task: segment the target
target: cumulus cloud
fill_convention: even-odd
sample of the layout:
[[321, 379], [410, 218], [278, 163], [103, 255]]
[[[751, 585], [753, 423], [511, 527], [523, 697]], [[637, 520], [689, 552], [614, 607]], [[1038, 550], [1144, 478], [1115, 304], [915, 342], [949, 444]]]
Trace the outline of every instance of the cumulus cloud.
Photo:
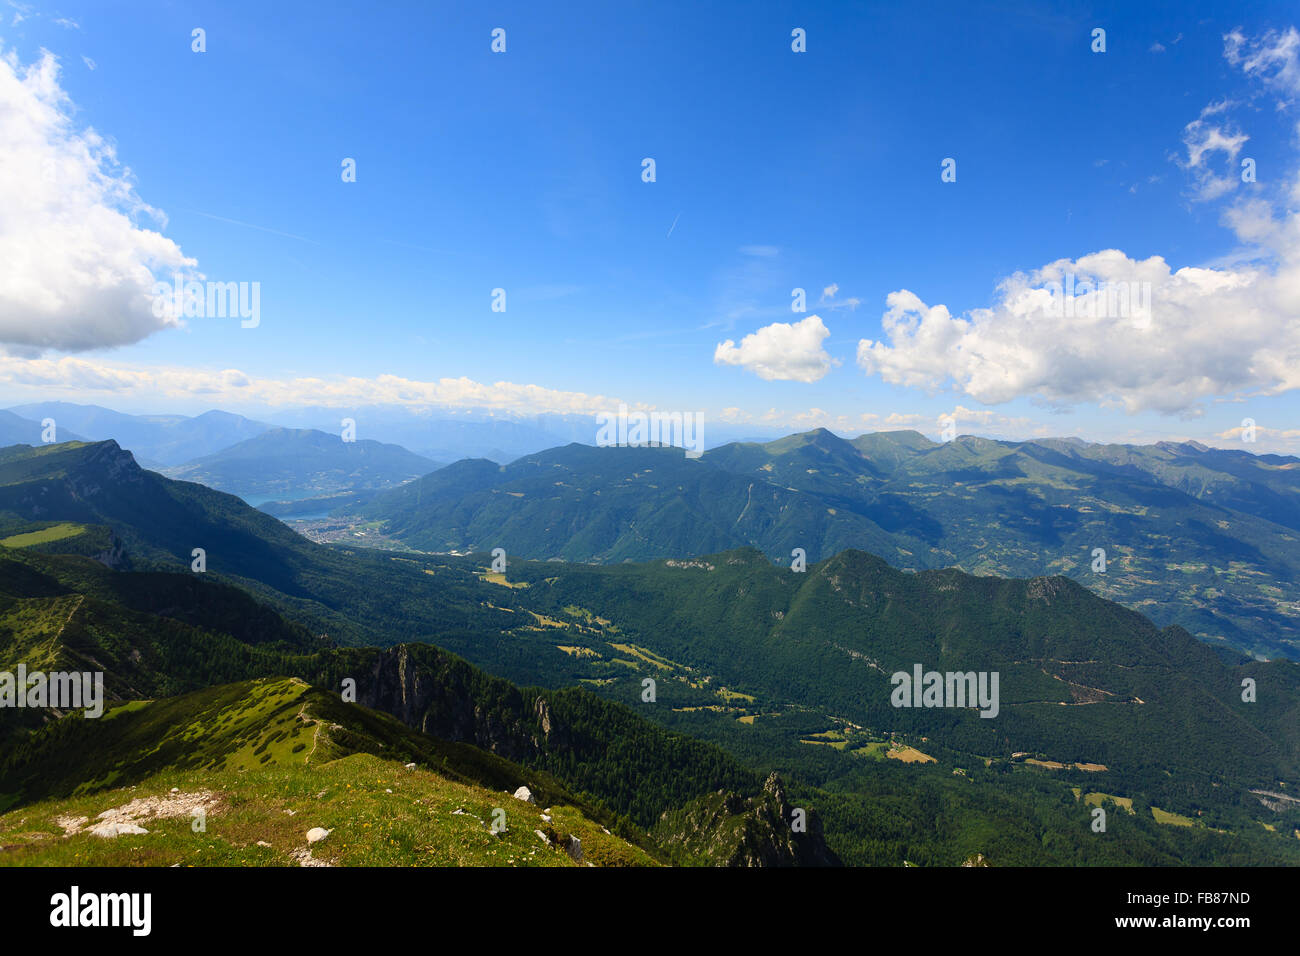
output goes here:
[[[935, 390], [948, 384], [984, 404], [996, 404], [1029, 395], [1060, 406], [1087, 403], [1169, 413], [1199, 414], [1202, 399], [1234, 391], [1277, 394], [1300, 386], [1300, 298], [1300, 252], [1295, 215], [1284, 223], [1261, 219], [1258, 208], [1244, 220], [1259, 235], [1279, 239], [1289, 230], [1291, 240], [1275, 271], [1260, 267], [1172, 269], [1161, 256], [1138, 260], [1112, 249], [1072, 260], [1061, 259], [1029, 274], [1018, 273], [1000, 283], [994, 306], [954, 317], [944, 305], [929, 306], [909, 290], [890, 293], [882, 323], [888, 341], [861, 340], [856, 357], [861, 368], [889, 382]], [[1068, 295], [1070, 276], [1075, 276], [1075, 296]]]
[[73, 106], [59, 84], [59, 64], [49, 52], [25, 68], [13, 53], [0, 54], [0, 197], [0, 344], [31, 355], [46, 349], [74, 351], [129, 344], [178, 321], [153, 315], [151, 292], [156, 274], [167, 276], [176, 271], [193, 278], [194, 260], [186, 258], [175, 242], [136, 222], [142, 218], [162, 223], [162, 216], [137, 196], [129, 172], [118, 164], [113, 147], [91, 128], [77, 130], [72, 121]]
[[797, 323], [774, 323], [744, 337], [738, 345], [730, 338], [716, 347], [714, 359], [715, 364], [739, 366], [756, 374], [764, 380], [791, 380], [809, 383], [817, 381], [826, 375], [833, 361], [821, 345], [830, 333], [819, 316], [811, 315]]
[[[1300, 203], [1300, 178], [1271, 204], [1258, 194], [1239, 201], [1224, 212], [1224, 221], [1240, 241], [1254, 247], [1253, 258], [1206, 267], [1173, 268], [1161, 255], [1138, 260], [1112, 248], [1007, 277], [998, 285], [992, 306], [955, 315], [943, 304], [929, 305], [909, 289], [890, 293], [882, 320], [883, 340], [861, 339], [856, 356], [861, 369], [890, 383], [936, 390], [950, 386], [988, 406], [1027, 396], [1061, 408], [1090, 403], [1136, 412], [1149, 410], [1192, 417], [1203, 414], [1203, 401], [1222, 396], [1273, 395], [1300, 387]], [[1216, 162], [1233, 167], [1246, 137], [1232, 129], [1224, 116], [1234, 104], [1226, 99], [1208, 105], [1185, 131], [1186, 163], [1201, 199], [1224, 194], [1239, 178], [1211, 170]], [[1255, 40], [1228, 37], [1224, 58], [1277, 89], [1296, 87], [1295, 58], [1300, 38], [1293, 30]]]

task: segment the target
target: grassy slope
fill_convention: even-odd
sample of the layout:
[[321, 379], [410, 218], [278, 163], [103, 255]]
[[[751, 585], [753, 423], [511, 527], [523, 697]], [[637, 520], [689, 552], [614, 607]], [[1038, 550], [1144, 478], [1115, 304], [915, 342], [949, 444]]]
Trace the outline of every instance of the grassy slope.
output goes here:
[[[126, 704], [94, 722], [73, 717], [46, 728], [10, 765], [4, 783], [27, 803], [0, 817], [0, 865], [294, 865], [311, 827], [333, 830], [312, 856], [337, 865], [574, 865], [561, 849], [571, 834], [581, 841], [585, 861], [598, 865], [648, 865], [657, 862], [647, 852], [605, 832], [598, 816], [550, 780], [463, 745], [449, 745], [415, 733], [387, 716], [341, 702], [296, 680], [278, 679], [228, 685], [169, 700]], [[85, 832], [101, 812], [150, 796], [172, 801], [173, 786], [183, 794], [205, 794], [206, 830], [195, 833], [190, 813], [137, 821], [150, 833], [106, 839]], [[532, 806], [509, 796], [526, 777], [540, 803]], [[506, 831], [497, 837], [489, 829], [495, 808], [505, 809]], [[86, 816], [78, 833], [65, 837], [62, 822]], [[552, 808], [550, 823], [540, 819], [545, 806]], [[550, 836], [550, 845], [535, 835], [536, 828]]]
[[[750, 792], [759, 781], [716, 748], [669, 732], [622, 707], [581, 690], [521, 689], [431, 645], [417, 644], [390, 649], [316, 649], [313, 639], [237, 589], [192, 575], [113, 572], [84, 558], [0, 553], [0, 668], [13, 669], [21, 662], [42, 670], [103, 670], [109, 700], [170, 696], [251, 677], [288, 674], [336, 691], [346, 677], [357, 680], [358, 699], [452, 744], [457, 765], [484, 760], [483, 750], [525, 764], [536, 778], [549, 779], [548, 771], [644, 828], [665, 808], [720, 786]], [[46, 719], [38, 709], [0, 710], [0, 722], [17, 748], [25, 733]], [[81, 779], [91, 771], [75, 762], [69, 779]], [[539, 700], [549, 700], [549, 718], [542, 720]], [[135, 742], [148, 751], [155, 745], [148, 735]], [[43, 761], [43, 776], [53, 772]]]

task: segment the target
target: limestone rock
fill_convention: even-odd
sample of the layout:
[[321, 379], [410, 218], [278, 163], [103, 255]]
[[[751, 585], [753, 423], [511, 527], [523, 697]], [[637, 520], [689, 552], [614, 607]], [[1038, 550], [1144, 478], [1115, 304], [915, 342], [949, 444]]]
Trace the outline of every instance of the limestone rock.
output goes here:
[[102, 823], [91, 827], [89, 832], [97, 836], [105, 838], [115, 838], [120, 835], [148, 834], [145, 828], [129, 823]]

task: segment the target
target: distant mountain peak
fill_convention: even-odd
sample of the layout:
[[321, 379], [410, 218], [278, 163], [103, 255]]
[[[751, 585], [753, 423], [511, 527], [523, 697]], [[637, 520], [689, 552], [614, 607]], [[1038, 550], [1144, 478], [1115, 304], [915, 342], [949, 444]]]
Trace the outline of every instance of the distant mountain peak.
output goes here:
[[819, 427], [806, 432], [796, 433], [764, 444], [763, 448], [771, 454], [784, 454], [804, 448], [814, 448], [820, 451], [835, 452], [845, 452], [856, 455], [857, 451], [852, 443], [825, 428]]

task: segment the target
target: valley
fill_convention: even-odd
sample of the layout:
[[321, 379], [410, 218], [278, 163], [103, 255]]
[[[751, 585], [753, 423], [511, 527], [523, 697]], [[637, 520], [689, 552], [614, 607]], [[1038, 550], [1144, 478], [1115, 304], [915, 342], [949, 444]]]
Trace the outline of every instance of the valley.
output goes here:
[[711, 449], [695, 462], [668, 448], [595, 448], [575, 444], [522, 458], [502, 468], [487, 462], [465, 460], [331, 514], [343, 527], [366, 528], [356, 541], [391, 541], [432, 553], [486, 551], [504, 542], [516, 557], [602, 564], [696, 557], [747, 545], [787, 564], [797, 547], [813, 562], [851, 548], [869, 551], [904, 571], [954, 567], [980, 576], [1025, 577], [1062, 574], [1165, 625], [1177, 624], [1207, 642], [1251, 654], [1300, 656], [1300, 470], [1295, 459], [1166, 443], [1150, 446], [1096, 446], [1064, 441], [1003, 442], [963, 435], [939, 444], [915, 432], [882, 432], [847, 440], [821, 429], [763, 444], [742, 442]]
[[[1300, 792], [1300, 665], [1218, 652], [1177, 626], [1160, 626], [1060, 576], [1005, 580], [948, 569], [906, 572], [852, 548], [795, 570], [750, 547], [695, 557], [612, 565], [510, 559], [505, 573], [492, 572], [490, 554], [453, 555], [314, 544], [232, 496], [150, 474], [113, 445], [71, 445], [0, 452], [0, 531], [27, 544], [0, 550], [0, 667], [97, 663], [114, 701], [183, 700], [235, 681], [296, 679], [314, 693], [356, 682], [356, 703], [410, 727], [426, 750], [441, 740], [461, 748], [442, 765], [462, 775], [469, 752], [496, 755], [532, 790], [551, 778], [613, 833], [661, 861], [700, 861], [653, 842], [661, 818], [734, 829], [718, 808], [683, 809], [721, 788], [738, 794], [727, 808], [767, 824], [765, 842], [719, 851], [725, 858], [832, 859], [854, 865], [956, 865], [977, 853], [993, 864], [1300, 862], [1300, 805], [1257, 794]], [[151, 757], [126, 740], [102, 772], [49, 773], [76, 752], [116, 752], [79, 735], [126, 724], [66, 717], [47, 725], [1, 713], [11, 742], [35, 733], [0, 766], [0, 789], [13, 807], [0, 824], [33, 801], [66, 800], [158, 776]], [[936, 670], [998, 673], [1001, 706], [993, 720], [970, 708], [900, 709], [892, 705], [890, 675], [921, 663]], [[803, 850], [779, 849], [761, 782], [776, 772], [783, 801], [815, 809], [818, 843]], [[1135, 808], [1111, 821], [1116, 840], [1092, 839], [1087, 810], [1095, 792]], [[189, 548], [200, 539], [208, 544], [208, 573], [189, 571]], [[222, 756], [194, 753], [175, 770], [219, 769]], [[1257, 702], [1242, 702], [1245, 678], [1257, 683]]]

